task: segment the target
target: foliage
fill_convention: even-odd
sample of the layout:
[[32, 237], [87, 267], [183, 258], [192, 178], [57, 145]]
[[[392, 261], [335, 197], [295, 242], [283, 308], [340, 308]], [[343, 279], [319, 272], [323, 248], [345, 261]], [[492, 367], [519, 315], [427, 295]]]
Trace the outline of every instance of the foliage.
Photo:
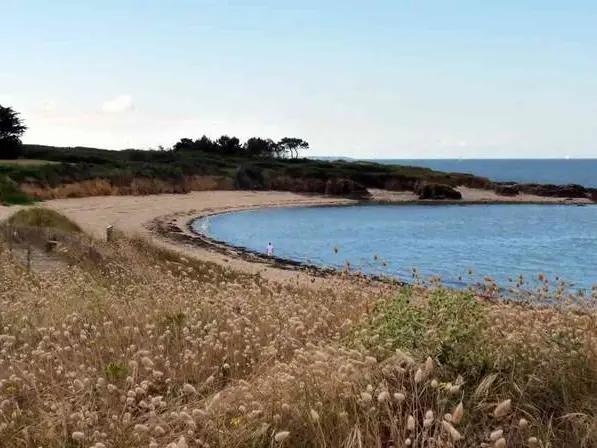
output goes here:
[[208, 137], [204, 135], [199, 139], [195, 140], [188, 138], [183, 138], [173, 146], [173, 150], [179, 152], [198, 151], [229, 156], [241, 156], [255, 158], [282, 157], [289, 155], [298, 159], [298, 150], [309, 149], [309, 144], [302, 139], [286, 137], [277, 142], [259, 137], [251, 137], [245, 143], [241, 143], [237, 137], [231, 137], [224, 135], [216, 140], [212, 140]]
[[5, 205], [25, 205], [30, 204], [34, 202], [27, 194], [20, 190], [17, 184], [12, 180], [6, 176], [0, 175], [0, 204]]
[[33, 227], [37, 227], [57, 230], [66, 233], [77, 233], [81, 232], [80, 226], [63, 215], [51, 209], [42, 207], [31, 207], [22, 209], [14, 213], [8, 220], [10, 224], [14, 226]]
[[11, 108], [0, 105], [0, 158], [5, 159], [17, 159], [21, 154], [21, 142], [20, 138], [27, 128], [24, 124], [18, 113]]
[[[415, 352], [420, 356], [430, 356], [449, 368], [452, 373], [460, 371], [465, 366], [468, 374], [478, 377], [486, 373], [491, 353], [487, 350], [489, 346], [483, 331], [487, 324], [481, 303], [472, 293], [440, 288], [429, 289], [425, 298], [418, 294], [413, 302], [413, 289], [409, 287], [401, 290], [390, 304], [380, 308], [374, 322], [375, 328], [381, 339], [389, 343], [392, 349], [400, 348]], [[483, 353], [476, 350], [479, 345], [484, 347]]]

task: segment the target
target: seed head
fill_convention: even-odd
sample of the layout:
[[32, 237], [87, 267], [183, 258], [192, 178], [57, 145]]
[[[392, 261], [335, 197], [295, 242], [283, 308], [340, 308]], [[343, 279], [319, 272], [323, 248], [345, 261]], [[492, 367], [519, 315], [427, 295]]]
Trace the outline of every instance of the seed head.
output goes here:
[[275, 441], [280, 443], [287, 439], [290, 433], [289, 431], [283, 431], [276, 433], [274, 437]]
[[76, 431], [71, 434], [72, 439], [76, 441], [82, 441], [85, 439], [85, 435], [84, 433], [79, 431]]
[[402, 403], [405, 399], [405, 394], [401, 393], [394, 393], [393, 397], [398, 403]]
[[459, 424], [463, 416], [464, 411], [463, 409], [463, 405], [462, 400], [454, 410], [451, 416], [453, 424]]
[[425, 373], [427, 376], [431, 374], [433, 371], [434, 367], [434, 363], [432, 358], [431, 357], [427, 357], [425, 364]]
[[453, 441], [458, 441], [462, 439], [462, 437], [460, 433], [452, 426], [452, 424], [444, 420], [443, 422], [442, 420], [442, 426], [443, 430], [449, 434]]
[[414, 431], [415, 429], [415, 420], [413, 416], [411, 415], [409, 415], [407, 419], [407, 430], [410, 431]]
[[512, 400], [508, 399], [503, 401], [498, 404], [494, 411], [494, 417], [499, 418], [503, 417], [509, 413], [511, 409], [511, 401]]
[[144, 434], [148, 432], [149, 432], [149, 428], [147, 425], [141, 424], [136, 424], [134, 428], [134, 431], [137, 433]]
[[494, 431], [490, 433], [490, 440], [494, 442], [501, 438], [503, 435], [503, 430], [501, 429], [497, 429], [499, 430], [494, 430]]
[[497, 440], [496, 440], [494, 444], [494, 448], [506, 448], [506, 439], [502, 437]]
[[383, 402], [387, 402], [389, 399], [389, 394], [387, 391], [383, 391], [379, 393], [377, 397], [378, 402], [382, 403]]
[[196, 394], [197, 392], [195, 387], [188, 383], [187, 383], [183, 385], [183, 390], [185, 394], [192, 395]]
[[423, 380], [424, 376], [424, 374], [423, 372], [420, 368], [416, 371], [414, 379], [417, 384], [421, 382]]

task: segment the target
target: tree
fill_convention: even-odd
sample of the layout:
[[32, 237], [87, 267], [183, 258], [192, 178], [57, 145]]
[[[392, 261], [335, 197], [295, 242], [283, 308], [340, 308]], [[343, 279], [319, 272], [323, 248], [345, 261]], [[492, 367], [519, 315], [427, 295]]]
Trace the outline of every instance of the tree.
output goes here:
[[7, 159], [16, 159], [22, 154], [22, 148], [21, 137], [27, 128], [24, 124], [19, 116], [19, 114], [9, 107], [4, 107], [0, 105], [0, 158]]
[[244, 146], [246, 154], [250, 156], [260, 157], [265, 156], [271, 156], [276, 154], [278, 145], [277, 143], [270, 139], [265, 139], [257, 137], [252, 137], [247, 140]]
[[186, 138], [182, 138], [181, 140], [174, 145], [173, 149], [176, 151], [188, 151], [193, 149], [193, 147], [194, 143], [192, 139]]
[[298, 158], [298, 153], [299, 149], [309, 149], [309, 143], [299, 138], [294, 138], [286, 137], [281, 139], [278, 145], [282, 154], [286, 154], [287, 152], [291, 155], [289, 157]]
[[235, 155], [240, 154], [242, 150], [242, 145], [241, 147], [240, 140], [236, 137], [230, 137], [227, 135], [223, 135], [215, 142], [219, 145], [219, 149], [223, 154], [230, 155]]

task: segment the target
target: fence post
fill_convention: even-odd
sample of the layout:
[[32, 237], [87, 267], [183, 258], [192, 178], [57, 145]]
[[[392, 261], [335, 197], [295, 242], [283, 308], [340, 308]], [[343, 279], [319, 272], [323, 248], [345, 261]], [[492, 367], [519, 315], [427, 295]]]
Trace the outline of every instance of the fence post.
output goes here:
[[27, 247], [26, 261], [27, 265], [27, 271], [30, 272], [31, 268], [31, 246], [28, 242]]
[[111, 242], [113, 238], [113, 227], [112, 225], [108, 225], [106, 228], [106, 240], [107, 242]]

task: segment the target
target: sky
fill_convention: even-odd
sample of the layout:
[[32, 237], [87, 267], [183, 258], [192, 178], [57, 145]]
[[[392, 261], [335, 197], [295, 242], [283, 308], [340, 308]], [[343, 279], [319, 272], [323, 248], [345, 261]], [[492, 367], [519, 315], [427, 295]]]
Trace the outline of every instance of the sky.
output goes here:
[[0, 104], [18, 110], [29, 128], [23, 139], [27, 143], [116, 149], [170, 147], [182, 137], [235, 135], [242, 139], [259, 136], [277, 139], [287, 136], [302, 137], [312, 145], [307, 155], [344, 156], [366, 158], [500, 158], [597, 157], [597, 3], [593, 0], [387, 0], [244, 0], [0, 0]]

